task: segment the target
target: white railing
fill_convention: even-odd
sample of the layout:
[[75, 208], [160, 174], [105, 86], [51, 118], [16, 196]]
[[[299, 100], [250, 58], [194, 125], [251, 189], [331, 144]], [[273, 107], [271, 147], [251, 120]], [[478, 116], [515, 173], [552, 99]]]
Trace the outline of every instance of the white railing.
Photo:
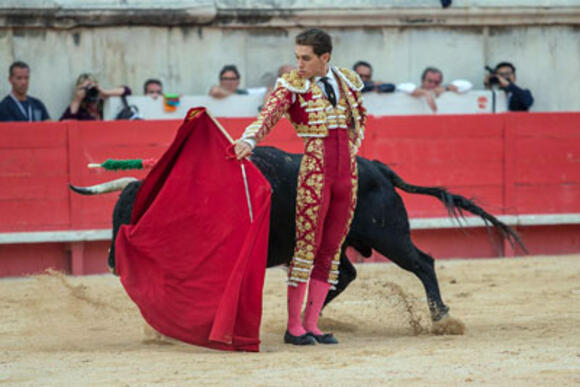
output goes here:
[[[177, 109], [171, 113], [165, 110], [163, 98], [154, 99], [146, 96], [131, 96], [127, 98], [129, 104], [137, 107], [140, 115], [143, 119], [183, 119], [187, 111], [193, 107], [204, 106], [216, 117], [256, 117], [263, 102], [263, 94], [255, 94], [253, 95], [235, 95], [222, 99], [217, 99], [207, 96], [181, 96]], [[507, 104], [505, 92], [494, 92], [487, 90], [475, 90], [464, 94], [458, 94], [451, 92], [443, 93], [436, 101], [438, 109], [436, 114], [469, 114], [505, 112]], [[370, 93], [364, 93], [364, 103], [370, 115], [430, 115], [434, 114], [423, 98], [415, 98], [401, 92], [384, 94]], [[104, 116], [106, 120], [114, 119], [123, 106], [121, 98], [110, 98], [105, 105]]]

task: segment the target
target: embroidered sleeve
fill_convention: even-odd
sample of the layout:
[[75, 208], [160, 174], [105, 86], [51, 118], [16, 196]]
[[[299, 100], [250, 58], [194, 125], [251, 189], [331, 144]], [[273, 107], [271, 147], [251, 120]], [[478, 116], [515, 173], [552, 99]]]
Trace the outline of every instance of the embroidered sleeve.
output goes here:
[[363, 139], [364, 137], [364, 132], [366, 127], [367, 117], [367, 111], [363, 104], [363, 100], [362, 93], [359, 91], [356, 92], [357, 101], [359, 108], [360, 117], [361, 117], [360, 121], [361, 133]]
[[278, 85], [278, 86], [270, 95], [256, 121], [249, 125], [242, 136], [242, 139], [252, 139], [259, 143], [272, 129], [280, 119], [288, 110], [292, 102], [292, 92], [283, 86]]
[[357, 126], [358, 130], [349, 131], [352, 144], [354, 145], [354, 153], [356, 154], [361, 145], [364, 138], [367, 118], [367, 113], [366, 109], [363, 104], [362, 94], [359, 90], [354, 93], [356, 100], [356, 102], [358, 113], [355, 118], [358, 122]]

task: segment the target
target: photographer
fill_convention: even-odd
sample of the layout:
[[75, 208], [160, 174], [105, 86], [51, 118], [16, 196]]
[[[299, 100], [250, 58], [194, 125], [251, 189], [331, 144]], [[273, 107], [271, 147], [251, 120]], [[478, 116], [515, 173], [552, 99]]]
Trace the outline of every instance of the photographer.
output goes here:
[[100, 87], [95, 77], [89, 73], [83, 73], [77, 78], [74, 97], [70, 104], [59, 119], [62, 120], [102, 120], [103, 108], [103, 104], [105, 99], [112, 96], [126, 96], [131, 95], [131, 90], [126, 86], [122, 86], [109, 90], [105, 90]]
[[534, 100], [529, 89], [522, 89], [515, 84], [516, 80], [516, 69], [514, 65], [508, 62], [502, 62], [496, 65], [495, 70], [485, 66], [488, 71], [484, 79], [484, 84], [486, 88], [491, 89], [495, 84], [507, 94], [508, 106], [508, 111], [528, 111]]

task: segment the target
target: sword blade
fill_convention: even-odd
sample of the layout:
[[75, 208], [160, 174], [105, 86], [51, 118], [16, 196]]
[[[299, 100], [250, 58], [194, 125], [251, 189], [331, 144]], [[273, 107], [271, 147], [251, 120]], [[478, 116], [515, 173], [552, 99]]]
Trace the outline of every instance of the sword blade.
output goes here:
[[242, 173], [244, 184], [247, 201], [249, 211], [250, 221], [252, 224], [253, 222], [253, 212], [250, 195], [247, 177], [245, 167], [243, 159], [240, 164], [241, 166]]

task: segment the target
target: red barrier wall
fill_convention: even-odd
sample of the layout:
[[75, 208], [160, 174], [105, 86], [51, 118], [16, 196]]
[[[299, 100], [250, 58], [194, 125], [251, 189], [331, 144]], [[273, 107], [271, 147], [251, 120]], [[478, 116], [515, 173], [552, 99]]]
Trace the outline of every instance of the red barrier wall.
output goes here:
[[[386, 162], [407, 182], [418, 185], [443, 185], [453, 192], [472, 198], [493, 214], [531, 214], [580, 213], [580, 113], [511, 113], [494, 115], [370, 117], [361, 156]], [[0, 124], [0, 133], [4, 141], [0, 145], [0, 232], [96, 229], [109, 228], [112, 209], [118, 194], [87, 197], [71, 193], [66, 186], [69, 181], [77, 185], [91, 185], [122, 176], [145, 177], [145, 171], [114, 172], [86, 168], [87, 162], [101, 162], [108, 158], [158, 158], [171, 142], [180, 122], [176, 121], [69, 122], [58, 123], [20, 123]], [[0, 276], [36, 271], [48, 266], [80, 273], [105, 270], [106, 242], [18, 245], [0, 245]], [[456, 230], [413, 230], [413, 237], [419, 247], [437, 257], [496, 256], [506, 253], [490, 243], [488, 233], [482, 229]], [[567, 253], [580, 251], [577, 226], [562, 225], [519, 229], [533, 253]], [[444, 207], [435, 198], [401, 193], [410, 217], [447, 217]], [[282, 120], [262, 145], [273, 145], [291, 152], [302, 152], [302, 144], [287, 121]], [[252, 119], [240, 118], [225, 118], [219, 120], [235, 139]]]

